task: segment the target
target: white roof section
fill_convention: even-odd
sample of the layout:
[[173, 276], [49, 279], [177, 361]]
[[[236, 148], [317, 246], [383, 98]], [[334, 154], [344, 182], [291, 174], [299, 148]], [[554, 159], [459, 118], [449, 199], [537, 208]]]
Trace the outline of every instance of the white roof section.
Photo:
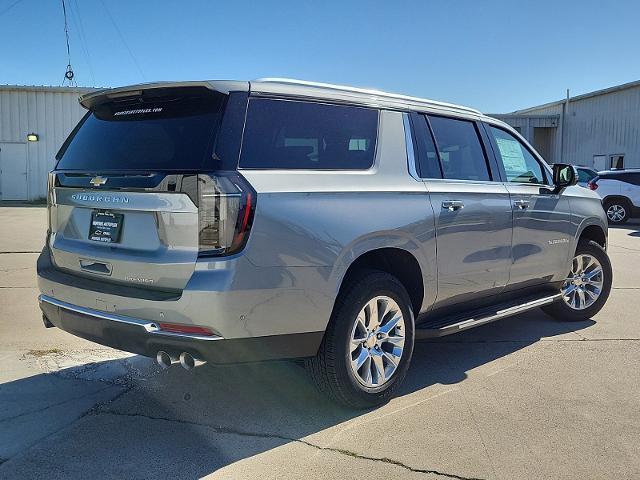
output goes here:
[[305, 96], [320, 98], [333, 98], [337, 100], [345, 99], [358, 102], [363, 101], [367, 103], [394, 106], [423, 106], [433, 109], [464, 112], [482, 116], [480, 111], [469, 107], [422, 98], [397, 94], [371, 89], [285, 78], [262, 78], [250, 82], [252, 92], [283, 94]]

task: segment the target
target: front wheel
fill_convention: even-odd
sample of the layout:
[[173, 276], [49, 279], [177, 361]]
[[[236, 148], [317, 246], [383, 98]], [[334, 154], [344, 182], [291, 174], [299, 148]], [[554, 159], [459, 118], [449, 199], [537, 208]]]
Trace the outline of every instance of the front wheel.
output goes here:
[[394, 277], [384, 272], [368, 271], [361, 274], [344, 286], [338, 298], [323, 341], [317, 356], [307, 360], [307, 367], [320, 390], [338, 402], [350, 407], [367, 408], [381, 405], [390, 399], [401, 383], [409, 366], [414, 344], [414, 320], [410, 298], [402, 284]]
[[593, 241], [579, 243], [571, 266], [571, 270], [561, 288], [562, 298], [551, 305], [542, 308], [546, 313], [559, 320], [570, 321], [579, 321], [589, 319], [600, 311], [606, 302], [610, 293], [613, 277], [611, 264], [607, 253], [600, 245]]
[[630, 217], [631, 211], [631, 207], [627, 201], [620, 199], [613, 199], [605, 201], [604, 207], [609, 223], [614, 224], [621, 225], [627, 222]]

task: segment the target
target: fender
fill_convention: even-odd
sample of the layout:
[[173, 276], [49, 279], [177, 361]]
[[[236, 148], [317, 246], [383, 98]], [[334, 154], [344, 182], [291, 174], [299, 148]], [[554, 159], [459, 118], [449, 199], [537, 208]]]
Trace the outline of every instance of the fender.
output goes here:
[[422, 273], [424, 293], [421, 311], [429, 309], [435, 299], [437, 290], [437, 275], [435, 243], [435, 232], [433, 228], [428, 232], [427, 238], [422, 239], [422, 243], [407, 232], [401, 231], [379, 231], [359, 237], [346, 246], [339, 255], [331, 271], [329, 283], [334, 286], [336, 295], [340, 289], [346, 273], [351, 265], [364, 254], [384, 248], [394, 248], [405, 251], [414, 257], [417, 261]]

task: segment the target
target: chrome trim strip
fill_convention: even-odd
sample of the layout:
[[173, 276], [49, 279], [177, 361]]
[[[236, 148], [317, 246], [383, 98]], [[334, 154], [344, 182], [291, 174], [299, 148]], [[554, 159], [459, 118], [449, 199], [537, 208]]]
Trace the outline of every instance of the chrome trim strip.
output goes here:
[[131, 325], [143, 328], [148, 334], [189, 339], [211, 341], [225, 339], [220, 336], [207, 336], [169, 332], [160, 330], [159, 325], [155, 322], [101, 311], [75, 305], [41, 294], [38, 298], [39, 303], [47, 303], [53, 306], [69, 311], [92, 317], [124, 324]]
[[456, 324], [445, 326], [443, 330], [452, 328], [457, 326], [460, 331], [468, 328], [477, 326], [503, 318], [521, 313], [532, 309], [552, 303], [563, 295], [560, 293], [553, 295], [535, 300], [519, 305], [513, 306], [497, 312], [493, 315], [478, 319], [471, 319], [465, 320]]
[[61, 205], [99, 209], [146, 211], [178, 213], [197, 213], [198, 209], [193, 202], [185, 193], [177, 192], [146, 192], [93, 189], [85, 189], [62, 187], [54, 188], [56, 205]]

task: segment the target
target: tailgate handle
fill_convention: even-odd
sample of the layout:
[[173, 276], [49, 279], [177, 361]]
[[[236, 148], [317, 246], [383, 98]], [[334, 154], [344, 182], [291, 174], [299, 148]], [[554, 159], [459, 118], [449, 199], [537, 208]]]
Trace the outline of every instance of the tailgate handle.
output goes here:
[[111, 275], [112, 271], [112, 265], [107, 263], [92, 260], [84, 259], [80, 259], [80, 266], [82, 270], [92, 273], [104, 275]]

